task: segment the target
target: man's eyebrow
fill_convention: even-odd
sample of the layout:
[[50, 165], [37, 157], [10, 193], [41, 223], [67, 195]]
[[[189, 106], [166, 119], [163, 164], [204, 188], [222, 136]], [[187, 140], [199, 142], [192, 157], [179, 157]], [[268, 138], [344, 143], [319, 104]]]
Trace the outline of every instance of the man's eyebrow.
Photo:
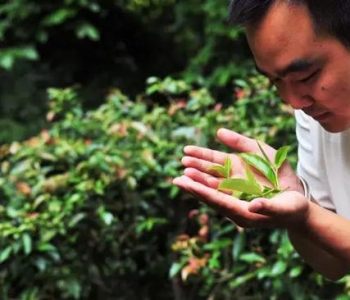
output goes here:
[[306, 71], [310, 69], [313, 66], [314, 62], [310, 60], [302, 59], [298, 59], [293, 61], [288, 65], [288, 66], [282, 69], [277, 71], [278, 76], [283, 78], [284, 77], [291, 73]]
[[[304, 59], [297, 59], [293, 61], [288, 65], [280, 70], [277, 70], [276, 73], [279, 78], [283, 78], [289, 74], [292, 73], [306, 71], [312, 67], [314, 63], [313, 61]], [[269, 73], [258, 67], [256, 63], [255, 62], [255, 67], [258, 72], [263, 75], [272, 79], [273, 79], [274, 76], [270, 75]]]

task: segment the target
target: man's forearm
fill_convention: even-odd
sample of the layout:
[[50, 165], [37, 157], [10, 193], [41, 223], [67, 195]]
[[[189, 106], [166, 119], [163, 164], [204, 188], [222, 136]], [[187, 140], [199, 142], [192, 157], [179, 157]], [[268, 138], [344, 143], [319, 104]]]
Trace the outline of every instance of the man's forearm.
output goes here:
[[346, 274], [348, 268], [344, 264], [342, 260], [335, 257], [319, 247], [318, 247], [307, 237], [296, 232], [288, 231], [289, 238], [295, 249], [301, 256], [313, 269], [327, 278], [334, 281], [337, 280]]
[[347, 273], [350, 268], [350, 221], [311, 202], [309, 217], [305, 224], [298, 228], [293, 228], [288, 230], [289, 237], [293, 245], [297, 251], [305, 260], [309, 264], [317, 271], [326, 277], [332, 280], [338, 280]]

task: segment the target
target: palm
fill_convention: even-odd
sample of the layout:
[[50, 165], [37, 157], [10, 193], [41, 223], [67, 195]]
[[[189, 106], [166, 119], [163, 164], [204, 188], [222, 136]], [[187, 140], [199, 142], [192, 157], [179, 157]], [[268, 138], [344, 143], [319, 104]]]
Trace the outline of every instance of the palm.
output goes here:
[[[229, 154], [222, 152], [199, 147], [193, 146], [186, 147], [185, 152], [186, 155], [183, 160], [183, 163], [186, 168], [184, 173], [193, 179], [198, 181], [201, 177], [206, 180], [200, 180], [208, 186], [216, 189], [221, 181], [222, 176], [216, 171], [210, 168], [215, 165], [223, 165], [228, 156], [232, 162], [231, 177], [236, 178], [246, 178], [246, 169], [247, 167], [244, 161], [236, 154]], [[284, 163], [278, 171], [278, 180], [281, 189], [297, 190], [297, 179], [289, 163]], [[263, 175], [257, 170], [253, 168], [250, 168], [253, 172], [258, 182], [264, 186], [272, 186], [272, 183]], [[257, 154], [262, 156], [261, 152], [255, 141], [249, 139], [251, 143], [249, 147], [237, 149], [238, 150]], [[263, 147], [270, 161], [274, 161], [276, 150], [266, 145]]]
[[[305, 216], [309, 207], [307, 199], [299, 192], [303, 189], [297, 177], [288, 163], [284, 163], [281, 167], [278, 173], [279, 182], [281, 189], [288, 188], [288, 192], [285, 192], [267, 201], [261, 198], [256, 199], [251, 202], [242, 201], [217, 190], [218, 185], [222, 179], [211, 171], [210, 167], [214, 165], [223, 165], [228, 156], [232, 162], [232, 177], [246, 177], [246, 166], [239, 156], [235, 154], [229, 154], [222, 152], [194, 146], [189, 146], [185, 148], [185, 157], [181, 160], [185, 168], [183, 176], [174, 179], [174, 184], [191, 193], [202, 201], [220, 211], [238, 224], [245, 227], [263, 227], [280, 226], [285, 227], [289, 224], [298, 224]], [[249, 152], [259, 154], [260, 150], [255, 141], [233, 132], [225, 130], [218, 133], [219, 139], [235, 150], [242, 152]], [[262, 175], [258, 172], [254, 171], [259, 184], [271, 186], [271, 183]], [[267, 145], [262, 146], [269, 158], [273, 159], [276, 151]]]

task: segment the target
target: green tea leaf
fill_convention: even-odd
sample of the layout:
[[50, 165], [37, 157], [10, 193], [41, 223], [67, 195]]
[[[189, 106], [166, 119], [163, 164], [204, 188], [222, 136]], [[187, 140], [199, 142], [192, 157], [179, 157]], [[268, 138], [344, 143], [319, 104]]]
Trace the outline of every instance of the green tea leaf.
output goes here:
[[220, 174], [221, 176], [226, 177], [226, 168], [224, 166], [218, 165], [214, 165], [210, 167], [206, 170], [209, 171], [214, 171]]
[[257, 194], [261, 193], [261, 189], [260, 186], [253, 183], [248, 180], [240, 178], [227, 178], [229, 179], [224, 179], [219, 186], [219, 189], [227, 190], [240, 191], [246, 193], [253, 194]]
[[271, 165], [271, 162], [269, 158], [259, 142], [258, 140], [257, 142], [258, 146], [266, 161], [270, 163]]
[[284, 146], [279, 149], [278, 150], [275, 155], [275, 163], [276, 169], [279, 169], [283, 163], [286, 159], [288, 152], [290, 148], [289, 146]]
[[271, 187], [264, 186], [263, 193], [262, 192], [262, 197], [269, 198], [270, 198], [274, 197], [283, 192], [287, 190], [288, 190], [288, 188], [282, 189], [284, 190], [273, 188], [269, 188]]
[[255, 176], [249, 166], [250, 165], [246, 165], [246, 173], [248, 181], [249, 181], [253, 184], [257, 185], [261, 189], [259, 184], [258, 181], [257, 181]]
[[278, 180], [273, 168], [268, 162], [258, 155], [254, 154], [246, 153], [239, 154], [245, 162], [249, 165], [250, 165], [259, 171], [276, 187], [278, 187]]
[[230, 158], [228, 157], [225, 159], [224, 166], [226, 172], [225, 175], [226, 178], [230, 178], [231, 176], [232, 162]]

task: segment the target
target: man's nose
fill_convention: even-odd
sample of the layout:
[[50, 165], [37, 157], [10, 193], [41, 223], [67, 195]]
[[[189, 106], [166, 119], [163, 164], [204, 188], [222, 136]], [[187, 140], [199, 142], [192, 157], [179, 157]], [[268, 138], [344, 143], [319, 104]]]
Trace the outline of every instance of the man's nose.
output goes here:
[[295, 109], [303, 109], [307, 107], [312, 105], [314, 101], [312, 97], [306, 94], [291, 90], [284, 89], [283, 91], [279, 91], [280, 96], [283, 100], [289, 104]]

